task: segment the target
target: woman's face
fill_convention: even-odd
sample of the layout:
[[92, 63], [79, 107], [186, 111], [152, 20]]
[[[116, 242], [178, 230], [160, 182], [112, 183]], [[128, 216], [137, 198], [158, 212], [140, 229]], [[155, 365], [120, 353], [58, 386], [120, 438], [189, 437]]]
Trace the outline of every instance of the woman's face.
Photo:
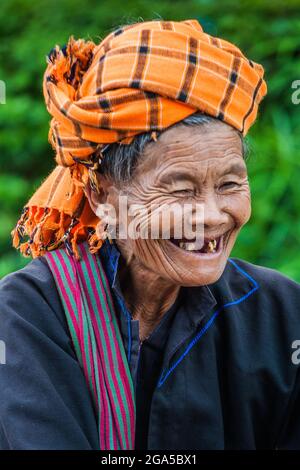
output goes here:
[[[119, 196], [127, 196], [129, 205], [136, 204], [148, 209], [135, 217], [135, 227], [161, 227], [162, 219], [157, 216], [157, 207], [166, 206], [173, 207], [174, 203], [179, 207], [192, 207], [190, 222], [194, 226], [202, 222], [202, 231], [205, 242], [200, 252], [199, 246], [185, 236], [174, 240], [175, 224], [180, 224], [178, 216], [170, 219], [170, 238], [130, 238], [117, 240], [117, 244], [124, 256], [177, 285], [193, 286], [215, 283], [222, 274], [241, 227], [249, 220], [251, 211], [250, 194], [246, 166], [242, 156], [242, 145], [238, 133], [230, 126], [221, 122], [209, 124], [205, 124], [199, 127], [182, 125], [168, 129], [160, 136], [158, 140], [147, 145], [142, 159], [129, 185], [119, 189], [111, 183], [105, 182], [107, 196], [106, 201], [114, 206], [118, 212]], [[202, 215], [197, 214], [196, 205], [203, 208]], [[129, 216], [127, 222], [132, 224], [133, 217]]]

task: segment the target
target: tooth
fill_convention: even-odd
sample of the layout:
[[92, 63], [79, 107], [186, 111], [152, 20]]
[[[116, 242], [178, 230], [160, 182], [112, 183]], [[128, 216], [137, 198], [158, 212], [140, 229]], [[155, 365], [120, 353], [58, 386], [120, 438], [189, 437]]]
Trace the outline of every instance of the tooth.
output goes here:
[[195, 250], [195, 243], [191, 243], [181, 242], [179, 243], [179, 247], [183, 249], [188, 251], [192, 251]]
[[191, 251], [195, 250], [195, 243], [186, 243], [186, 245], [185, 249], [189, 251]]
[[204, 242], [200, 240], [196, 240], [194, 244], [195, 244], [195, 248], [193, 249], [197, 250], [201, 250], [203, 248], [204, 244]]
[[214, 252], [216, 247], [217, 243], [215, 239], [211, 240], [210, 240], [208, 244], [208, 251], [210, 252]]

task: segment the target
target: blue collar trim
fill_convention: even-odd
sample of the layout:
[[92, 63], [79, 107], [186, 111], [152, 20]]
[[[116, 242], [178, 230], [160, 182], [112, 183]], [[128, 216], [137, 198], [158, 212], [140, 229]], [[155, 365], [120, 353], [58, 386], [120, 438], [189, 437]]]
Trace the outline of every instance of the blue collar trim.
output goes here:
[[[103, 262], [110, 285], [115, 294], [119, 309], [126, 316], [128, 328], [128, 336], [129, 340], [128, 349], [128, 363], [130, 364], [132, 338], [131, 337], [131, 316], [125, 304], [124, 298], [121, 292], [119, 282], [118, 275], [117, 277], [120, 255], [120, 253], [115, 243], [106, 239], [100, 250], [100, 255]], [[259, 284], [232, 259], [230, 257], [228, 261], [234, 268], [239, 273], [250, 282], [250, 290], [245, 294], [232, 301], [226, 302], [214, 312], [212, 314], [206, 323], [188, 345], [183, 353], [175, 363], [168, 369], [163, 370], [156, 387], [161, 387], [166, 380], [178, 365], [212, 325], [220, 313], [225, 309], [238, 304], [244, 301], [256, 291], [259, 289]], [[215, 299], [207, 285], [206, 287], [211, 296], [212, 306], [216, 304]]]
[[178, 359], [167, 371], [163, 371], [159, 379], [157, 384], [157, 388], [161, 387], [166, 380], [178, 365], [184, 358], [189, 352], [192, 348], [201, 338], [212, 325], [217, 317], [221, 312], [224, 309], [240, 303], [247, 299], [251, 295], [258, 290], [259, 286], [257, 282], [247, 273], [240, 267], [236, 263], [236, 262], [229, 258], [228, 261], [233, 265], [235, 269], [239, 272], [251, 282], [252, 286], [251, 290], [246, 294], [239, 298], [233, 301], [225, 303], [221, 307], [216, 310], [204, 326], [193, 339], [188, 345], [182, 355]]

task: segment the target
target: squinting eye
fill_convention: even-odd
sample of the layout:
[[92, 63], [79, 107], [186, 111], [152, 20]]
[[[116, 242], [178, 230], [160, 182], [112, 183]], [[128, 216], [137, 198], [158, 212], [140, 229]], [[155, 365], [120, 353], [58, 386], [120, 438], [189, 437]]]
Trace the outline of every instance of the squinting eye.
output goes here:
[[222, 183], [221, 188], [228, 189], [230, 189], [232, 187], [237, 187], [241, 186], [241, 184], [234, 182], [227, 182], [223, 184]]
[[189, 189], [182, 189], [180, 190], [176, 190], [171, 192], [171, 194], [178, 195], [190, 195], [194, 194], [193, 190]]

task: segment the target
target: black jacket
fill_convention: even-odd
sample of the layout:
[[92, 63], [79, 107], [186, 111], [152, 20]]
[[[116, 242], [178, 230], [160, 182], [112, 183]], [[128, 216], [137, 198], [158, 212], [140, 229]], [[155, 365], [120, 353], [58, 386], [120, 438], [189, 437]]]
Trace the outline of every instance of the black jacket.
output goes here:
[[[224, 272], [218, 282], [209, 286], [186, 288], [171, 325], [150, 407], [148, 435], [148, 449], [164, 450], [241, 449], [300, 449], [300, 378], [295, 341], [300, 340], [300, 285], [276, 271], [258, 266], [239, 259], [228, 259]], [[5, 277], [0, 283], [0, 339], [6, 347], [6, 364], [0, 364], [0, 449], [98, 449], [97, 425], [85, 380], [72, 347], [67, 325], [52, 275], [43, 259], [35, 259], [24, 268]]]

